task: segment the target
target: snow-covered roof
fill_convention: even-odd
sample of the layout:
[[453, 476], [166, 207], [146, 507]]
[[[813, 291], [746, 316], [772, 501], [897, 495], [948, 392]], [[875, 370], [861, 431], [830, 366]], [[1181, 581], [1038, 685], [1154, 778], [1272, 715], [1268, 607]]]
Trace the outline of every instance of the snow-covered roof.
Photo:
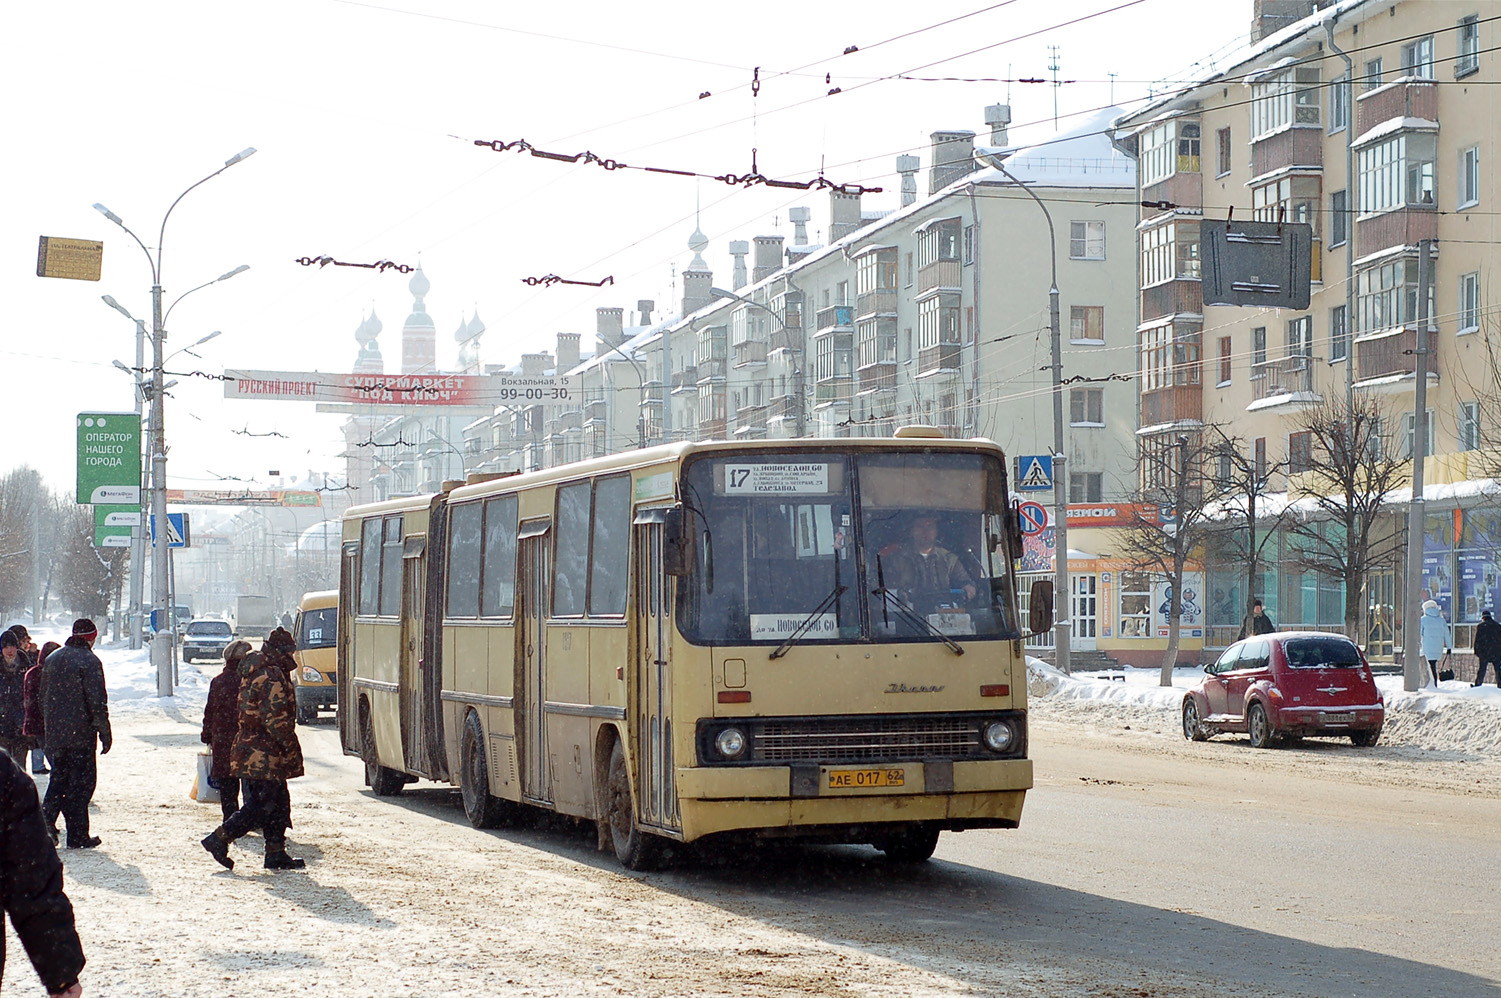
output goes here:
[[[1028, 144], [1002, 148], [978, 147], [976, 153], [988, 161], [998, 155], [1008, 172], [1028, 186], [1135, 189], [1136, 183], [1136, 162], [1115, 146], [1110, 135], [1113, 124], [1121, 115], [1121, 108], [1113, 107], [1096, 111], [1062, 134]], [[994, 169], [964, 178], [971, 182], [1011, 184], [1009, 179]], [[1035, 134], [1039, 129], [1026, 130]]]

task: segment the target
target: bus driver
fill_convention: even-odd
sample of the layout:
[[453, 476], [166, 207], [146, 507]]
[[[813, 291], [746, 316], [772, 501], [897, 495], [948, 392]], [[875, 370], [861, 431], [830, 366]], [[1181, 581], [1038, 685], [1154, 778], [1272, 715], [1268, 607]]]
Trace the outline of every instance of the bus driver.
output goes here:
[[886, 584], [890, 589], [905, 594], [921, 593], [931, 597], [936, 595], [942, 601], [952, 593], [963, 592], [966, 601], [972, 600], [977, 592], [975, 585], [955, 554], [937, 545], [938, 528], [936, 517], [921, 514], [912, 522], [908, 542], [895, 551], [884, 565]]

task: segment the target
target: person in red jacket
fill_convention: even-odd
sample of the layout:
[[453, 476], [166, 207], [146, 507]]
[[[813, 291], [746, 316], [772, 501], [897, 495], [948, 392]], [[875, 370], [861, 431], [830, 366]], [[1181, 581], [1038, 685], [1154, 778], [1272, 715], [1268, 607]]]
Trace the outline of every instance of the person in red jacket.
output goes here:
[[238, 727], [239, 710], [238, 706], [241, 682], [239, 670], [242, 659], [252, 650], [248, 641], [236, 640], [224, 649], [225, 666], [211, 682], [204, 714], [201, 742], [211, 746], [213, 758], [211, 775], [219, 791], [223, 821], [228, 821], [238, 808], [240, 797], [240, 778], [230, 772], [230, 757]]
[[[62, 647], [58, 642], [50, 641], [43, 645], [35, 663], [25, 674], [23, 685], [24, 717], [23, 733], [37, 746], [42, 746], [45, 731], [40, 696], [42, 666], [50, 654]], [[37, 754], [45, 752], [39, 747], [32, 754], [32, 774], [45, 774], [51, 771], [44, 765], [45, 753], [40, 760]]]

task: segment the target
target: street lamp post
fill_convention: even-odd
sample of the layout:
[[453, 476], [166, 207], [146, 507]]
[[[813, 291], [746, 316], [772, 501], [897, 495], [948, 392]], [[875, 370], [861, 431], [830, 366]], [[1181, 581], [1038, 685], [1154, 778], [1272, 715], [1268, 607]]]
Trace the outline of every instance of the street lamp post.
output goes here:
[[[159, 540], [167, 525], [166, 496], [166, 445], [164, 421], [164, 395], [163, 374], [166, 336], [165, 321], [171, 307], [163, 311], [162, 252], [166, 224], [177, 204], [192, 190], [255, 153], [255, 148], [249, 147], [226, 160], [224, 166], [188, 187], [174, 200], [162, 218], [155, 257], [137, 235], [127, 227], [121, 218], [98, 202], [92, 206], [132, 237], [147, 257], [152, 276], [152, 351], [153, 355], [150, 424], [152, 515], [159, 528], [152, 541], [152, 602], [156, 608], [167, 608], [169, 600], [168, 546]], [[174, 692], [171, 649], [175, 637], [171, 627], [157, 631], [153, 636], [151, 658], [156, 670], [159, 696], [172, 696]], [[223, 280], [245, 268], [239, 268], [215, 280]]]
[[[138, 502], [139, 518], [131, 533], [129, 616], [130, 624], [129, 649], [138, 650], [142, 643], [142, 606], [144, 591], [144, 574], [145, 502]], [[110, 295], [102, 295], [104, 302], [134, 323], [136, 329], [135, 366], [128, 371], [134, 378], [134, 411], [138, 418], [143, 414], [144, 387], [142, 383], [145, 343], [147, 335], [144, 321], [136, 318]]]

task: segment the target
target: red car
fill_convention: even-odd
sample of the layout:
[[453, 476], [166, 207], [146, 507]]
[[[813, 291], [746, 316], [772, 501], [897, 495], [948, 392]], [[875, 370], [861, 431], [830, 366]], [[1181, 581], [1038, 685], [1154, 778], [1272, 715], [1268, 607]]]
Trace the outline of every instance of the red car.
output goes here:
[[1183, 704], [1183, 731], [1186, 738], [1200, 742], [1219, 732], [1246, 732], [1253, 747], [1260, 748], [1306, 736], [1348, 736], [1355, 746], [1366, 747], [1376, 744], [1384, 723], [1384, 705], [1369, 666], [1357, 646], [1343, 635], [1292, 631], [1253, 636], [1231, 645], [1216, 662], [1205, 667], [1205, 679], [1186, 694]]

